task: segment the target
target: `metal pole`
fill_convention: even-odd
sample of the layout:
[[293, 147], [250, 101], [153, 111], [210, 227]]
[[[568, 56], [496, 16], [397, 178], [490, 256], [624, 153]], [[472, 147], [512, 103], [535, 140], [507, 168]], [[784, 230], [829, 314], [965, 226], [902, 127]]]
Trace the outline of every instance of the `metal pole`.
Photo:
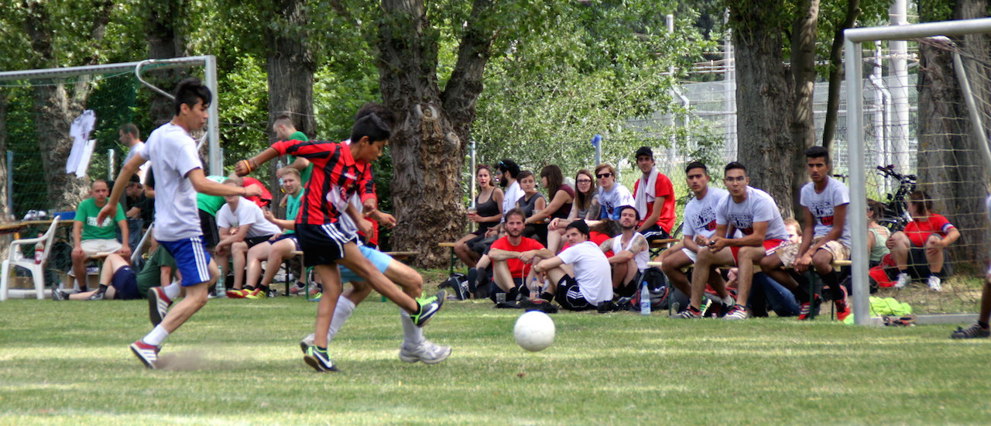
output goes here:
[[852, 245], [851, 249], [853, 296], [853, 307], [856, 325], [869, 325], [868, 255], [866, 245], [867, 233], [866, 212], [866, 199], [864, 147], [864, 130], [862, 125], [863, 103], [861, 45], [847, 38], [844, 42], [845, 52], [845, 74], [847, 94], [847, 120], [848, 158], [850, 181], [850, 205], [848, 219], [850, 226]]
[[213, 94], [213, 100], [209, 106], [209, 119], [207, 123], [207, 134], [209, 141], [208, 155], [209, 157], [209, 170], [212, 175], [224, 175], [223, 166], [223, 158], [220, 152], [219, 137], [219, 97], [217, 81], [217, 71], [216, 56], [209, 55], [205, 57], [205, 84], [209, 87]]
[[13, 161], [14, 155], [13, 151], [8, 150], [6, 153], [7, 177], [6, 187], [7, 193], [7, 214], [13, 217], [14, 216], [13, 193], [14, 166]]
[[989, 150], [987, 137], [983, 129], [982, 119], [975, 102], [973, 94], [962, 59], [958, 51], [954, 50], [953, 55], [954, 68], [957, 76], [960, 81], [963, 96], [967, 106], [968, 113], [970, 117], [972, 131], [976, 137], [976, 141], [984, 161], [985, 171], [985, 179], [987, 179], [988, 170], [991, 169], [991, 152]]
[[[908, 57], [908, 40], [891, 40], [890, 44], [891, 67], [890, 72], [896, 82], [889, 89], [892, 97], [895, 119], [892, 126], [893, 163], [901, 173], [910, 173], [909, 140], [910, 131], [909, 114], [909, 86], [907, 61]], [[889, 8], [891, 26], [898, 26], [907, 25], [907, 0], [895, 0]]]
[[470, 140], [470, 159], [471, 165], [470, 174], [471, 188], [470, 192], [471, 192], [470, 204], [472, 209], [475, 209], [477, 207], [475, 203], [476, 197], [476, 160], [476, 144], [475, 140]]
[[595, 154], [594, 158], [595, 162], [595, 166], [601, 165], [601, 156], [602, 152], [601, 147], [602, 136], [599, 134], [595, 134], [591, 141], [591, 142], [595, 149]]

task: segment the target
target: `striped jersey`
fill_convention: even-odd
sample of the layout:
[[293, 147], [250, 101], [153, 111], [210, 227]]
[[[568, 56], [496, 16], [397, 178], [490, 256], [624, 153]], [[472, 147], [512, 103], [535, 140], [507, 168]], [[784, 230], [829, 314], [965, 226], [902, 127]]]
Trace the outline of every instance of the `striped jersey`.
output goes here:
[[375, 195], [375, 188], [372, 176], [372, 164], [366, 161], [356, 161], [353, 157], [349, 146], [342, 142], [288, 140], [274, 143], [271, 147], [281, 155], [290, 155], [305, 158], [313, 164], [313, 170], [310, 179], [306, 184], [305, 192], [296, 219], [296, 223], [303, 224], [322, 225], [328, 223], [336, 223], [345, 212], [350, 198], [357, 193], [363, 199]]

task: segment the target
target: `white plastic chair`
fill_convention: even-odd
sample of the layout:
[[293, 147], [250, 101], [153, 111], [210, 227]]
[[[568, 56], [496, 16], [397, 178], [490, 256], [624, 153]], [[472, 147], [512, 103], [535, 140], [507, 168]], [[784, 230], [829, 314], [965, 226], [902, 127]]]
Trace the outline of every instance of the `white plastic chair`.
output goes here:
[[[59, 218], [55, 217], [46, 233], [40, 237], [34, 238], [15, 240], [10, 245], [7, 259], [2, 262], [2, 269], [0, 279], [0, 301], [6, 300], [10, 291], [8, 287], [10, 271], [13, 266], [19, 266], [29, 270], [32, 275], [36, 294], [38, 299], [44, 299], [45, 282], [44, 275], [44, 268], [53, 244], [55, 232], [59, 222]], [[36, 263], [33, 257], [25, 258], [22, 253], [21, 247], [26, 245], [33, 248], [39, 241], [45, 245], [41, 264]]]

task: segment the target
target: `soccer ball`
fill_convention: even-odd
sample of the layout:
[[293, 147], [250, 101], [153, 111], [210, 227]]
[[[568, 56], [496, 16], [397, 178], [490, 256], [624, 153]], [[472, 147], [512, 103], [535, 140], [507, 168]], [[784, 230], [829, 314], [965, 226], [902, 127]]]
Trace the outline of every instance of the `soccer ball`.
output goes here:
[[535, 352], [545, 349], [553, 344], [555, 333], [555, 326], [553, 321], [547, 314], [537, 311], [531, 311], [525, 313], [518, 318], [514, 327], [514, 334], [516, 342], [519, 346], [526, 350]]

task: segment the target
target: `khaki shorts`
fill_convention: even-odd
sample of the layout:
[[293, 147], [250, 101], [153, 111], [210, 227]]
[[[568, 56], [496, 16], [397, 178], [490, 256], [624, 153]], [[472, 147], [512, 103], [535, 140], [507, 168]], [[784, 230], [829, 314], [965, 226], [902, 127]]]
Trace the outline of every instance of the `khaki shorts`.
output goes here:
[[90, 239], [81, 241], [81, 247], [87, 256], [93, 256], [102, 253], [112, 253], [118, 251], [123, 245], [115, 239]]
[[[793, 267], [799, 253], [800, 243], [786, 243], [780, 247], [775, 251], [782, 263], [784, 267], [789, 268]], [[837, 241], [833, 240], [820, 247], [819, 250], [825, 250], [831, 253], [834, 261], [839, 260], [848, 260], [850, 255], [850, 249]], [[820, 241], [823, 237], [818, 237], [813, 240], [813, 245]]]

